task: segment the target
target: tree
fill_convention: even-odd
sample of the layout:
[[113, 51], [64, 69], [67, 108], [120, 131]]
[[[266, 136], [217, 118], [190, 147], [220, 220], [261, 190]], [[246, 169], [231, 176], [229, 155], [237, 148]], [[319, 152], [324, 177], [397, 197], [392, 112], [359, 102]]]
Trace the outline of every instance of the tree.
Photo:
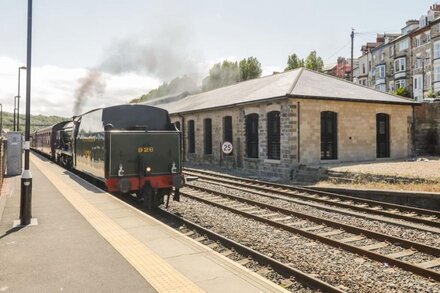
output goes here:
[[305, 61], [305, 67], [309, 69], [316, 70], [314, 71], [322, 72], [324, 64], [322, 59], [318, 56], [317, 55], [316, 51], [311, 51]]
[[261, 64], [256, 57], [248, 57], [246, 60], [246, 58], [240, 61], [239, 64], [240, 77], [240, 81], [248, 80], [260, 77], [262, 73]]
[[304, 66], [304, 60], [299, 58], [294, 52], [293, 54], [289, 55], [288, 58], [287, 63], [287, 67], [283, 70], [286, 71], [302, 67]]
[[225, 59], [222, 63], [218, 63], [213, 66], [209, 71], [209, 75], [204, 79], [202, 87], [204, 91], [210, 90], [221, 87], [236, 83], [240, 80], [240, 72], [239, 67], [237, 62], [232, 62]]

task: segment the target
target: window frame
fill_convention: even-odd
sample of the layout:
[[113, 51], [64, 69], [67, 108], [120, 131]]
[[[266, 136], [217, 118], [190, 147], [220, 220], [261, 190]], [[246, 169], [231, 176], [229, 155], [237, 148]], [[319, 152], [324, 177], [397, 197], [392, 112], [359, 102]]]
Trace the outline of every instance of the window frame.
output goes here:
[[195, 136], [195, 121], [193, 120], [189, 120], [188, 123], [188, 153], [195, 153], [195, 143], [196, 145]]
[[[377, 113], [376, 116], [376, 158], [389, 158], [390, 156], [390, 115], [385, 113]], [[384, 131], [387, 132], [383, 135], [385, 135], [384, 148], [385, 146], [384, 154], [381, 153], [380, 144], [379, 146], [380, 140], [380, 134], [381, 136], [380, 129], [380, 120], [381, 118], [385, 118], [385, 126]]]
[[204, 154], [207, 155], [212, 155], [213, 153], [213, 149], [212, 130], [212, 119], [210, 118], [205, 118], [203, 121], [204, 141]]
[[[321, 111], [321, 135], [320, 139], [321, 145], [321, 160], [338, 160], [338, 116], [337, 112], [329, 111]], [[331, 153], [327, 154], [328, 150], [327, 148], [329, 144], [332, 144]], [[332, 133], [328, 134], [329, 127], [331, 128], [331, 132]]]
[[382, 65], [378, 65], [376, 66], [376, 70], [375, 75], [376, 79], [384, 79], [385, 77], [385, 73], [386, 71], [385, 66], [383, 63]]
[[406, 58], [404, 57], [400, 58], [399, 58], [394, 61], [394, 71], [395, 73], [404, 72], [406, 71]]
[[433, 55], [433, 59], [437, 59], [440, 58], [440, 41], [437, 41], [433, 43], [433, 48], [434, 50]]
[[438, 64], [434, 64], [433, 71], [434, 69], [434, 82], [440, 82], [440, 63], [436, 63]]
[[[233, 131], [232, 116], [224, 116], [222, 120], [223, 122], [223, 142], [229, 141], [233, 146], [234, 145], [233, 140]], [[230, 153], [226, 155], [233, 155], [233, 151]]]
[[281, 156], [281, 115], [280, 111], [272, 111], [267, 113], [267, 158], [274, 160], [280, 160]]
[[[255, 113], [251, 113], [247, 115], [246, 114], [245, 123], [245, 127], [246, 149], [246, 156], [247, 158], [251, 158], [258, 159], [259, 157], [259, 114]], [[252, 133], [250, 133], [250, 130], [252, 130]]]

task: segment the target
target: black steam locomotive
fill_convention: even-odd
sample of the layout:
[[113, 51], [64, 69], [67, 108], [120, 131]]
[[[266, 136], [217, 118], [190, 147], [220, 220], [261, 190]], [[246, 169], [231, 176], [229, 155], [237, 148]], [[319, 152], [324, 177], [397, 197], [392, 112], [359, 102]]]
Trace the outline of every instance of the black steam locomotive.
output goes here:
[[62, 122], [47, 128], [41, 129], [32, 134], [31, 148], [41, 153], [63, 166], [88, 175], [105, 184], [106, 189], [110, 192], [135, 193], [140, 198], [144, 200], [145, 207], [150, 210], [164, 202], [165, 194], [169, 198], [174, 188], [174, 199], [179, 201], [179, 189], [183, 183], [181, 160], [181, 134], [171, 122], [167, 111], [162, 109], [145, 105], [121, 105], [97, 109], [75, 117], [72, 121]]

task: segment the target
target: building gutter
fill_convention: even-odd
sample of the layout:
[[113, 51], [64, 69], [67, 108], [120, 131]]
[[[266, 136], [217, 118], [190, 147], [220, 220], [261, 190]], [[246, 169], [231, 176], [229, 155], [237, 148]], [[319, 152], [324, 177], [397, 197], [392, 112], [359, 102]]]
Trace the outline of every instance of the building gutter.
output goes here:
[[251, 101], [238, 103], [231, 104], [219, 106], [200, 109], [180, 112], [170, 112], [170, 115], [177, 115], [179, 116], [185, 114], [191, 114], [199, 112], [214, 111], [220, 109], [234, 108], [238, 106], [243, 106], [247, 105], [256, 104], [267, 102], [272, 102], [290, 98], [289, 97], [288, 93], [287, 95], [273, 97]]
[[420, 104], [420, 103], [412, 101], [404, 102], [381, 101], [367, 100], [356, 99], [346, 98], [330, 97], [326, 97], [308, 96], [292, 94], [288, 96], [291, 98], [303, 99], [316, 100], [327, 100], [344, 101], [353, 102], [366, 103], [385, 104], [406, 105], [410, 106], [411, 105], [416, 105]]

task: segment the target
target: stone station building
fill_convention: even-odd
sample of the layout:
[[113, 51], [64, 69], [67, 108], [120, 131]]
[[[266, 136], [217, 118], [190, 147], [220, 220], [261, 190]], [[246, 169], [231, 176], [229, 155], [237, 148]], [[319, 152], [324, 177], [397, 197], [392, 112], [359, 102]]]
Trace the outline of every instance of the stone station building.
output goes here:
[[[403, 158], [410, 156], [413, 150], [412, 137], [413, 106], [417, 104], [412, 101], [309, 70], [302, 68], [244, 82], [210, 91], [184, 97], [164, 99], [147, 103], [166, 109], [183, 133], [183, 151], [185, 161], [252, 170], [264, 175], [281, 177], [289, 180], [300, 165], [319, 166], [326, 163], [349, 162]], [[224, 155], [220, 147], [224, 141], [231, 141], [234, 147], [232, 154]]]

